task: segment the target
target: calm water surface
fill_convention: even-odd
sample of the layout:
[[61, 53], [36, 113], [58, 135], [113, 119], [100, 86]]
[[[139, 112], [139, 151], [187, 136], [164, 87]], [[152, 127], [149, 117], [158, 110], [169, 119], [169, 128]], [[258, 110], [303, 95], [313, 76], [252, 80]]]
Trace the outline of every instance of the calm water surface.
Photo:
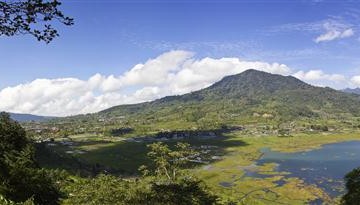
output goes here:
[[[344, 183], [343, 179], [344, 175], [353, 169], [360, 166], [360, 141], [351, 141], [345, 142], [325, 145], [320, 149], [305, 152], [289, 153], [284, 153], [271, 151], [270, 149], [263, 149], [262, 151], [264, 154], [262, 158], [256, 162], [259, 166], [265, 163], [277, 163], [278, 165], [275, 171], [284, 172], [290, 172], [289, 177], [297, 177], [302, 179], [309, 184], [315, 184], [319, 187], [322, 188], [332, 196], [337, 196], [344, 193]], [[261, 175], [255, 172], [248, 172], [246, 176], [261, 177], [266, 177], [266, 175]]]

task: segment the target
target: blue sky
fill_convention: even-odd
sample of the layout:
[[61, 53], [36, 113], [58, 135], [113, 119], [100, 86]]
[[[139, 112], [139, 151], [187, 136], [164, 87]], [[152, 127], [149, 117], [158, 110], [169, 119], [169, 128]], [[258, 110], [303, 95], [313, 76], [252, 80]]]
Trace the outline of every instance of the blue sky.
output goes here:
[[[284, 64], [292, 71], [283, 74], [290, 74], [315, 85], [327, 85], [335, 88], [356, 87], [360, 85], [360, 46], [360, 2], [335, 0], [330, 1], [322, 0], [313, 1], [307, 0], [292, 1], [280, 0], [275, 1], [195, 0], [174, 1], [156, 0], [64, 0], [62, 7], [64, 13], [75, 18], [75, 25], [71, 27], [57, 26], [61, 36], [48, 45], [37, 41], [29, 36], [0, 37], [0, 92], [7, 88], [16, 88], [19, 84], [27, 85], [39, 79], [55, 80], [69, 78], [86, 82], [97, 73], [107, 79], [112, 75], [116, 78], [121, 78], [137, 64], [144, 64], [151, 59], [156, 59], [166, 52], [181, 50], [192, 54], [183, 58], [193, 61], [209, 58], [213, 59], [234, 58], [250, 62], [260, 62]], [[74, 110], [64, 113], [51, 113], [34, 109], [35, 104], [26, 109], [10, 103], [0, 108], [14, 111], [63, 115], [78, 113]], [[139, 83], [126, 88], [110, 90], [116, 94], [129, 95], [140, 88], [157, 86]], [[96, 98], [105, 93], [102, 89], [90, 90]], [[12, 95], [18, 95], [17, 100], [26, 98], [12, 89]], [[153, 98], [176, 93], [163, 92]], [[85, 111], [90, 112], [100, 109], [94, 108]], [[203, 86], [213, 81], [205, 81]], [[0, 98], [11, 94], [4, 95], [0, 94]], [[142, 100], [129, 101], [137, 102]]]

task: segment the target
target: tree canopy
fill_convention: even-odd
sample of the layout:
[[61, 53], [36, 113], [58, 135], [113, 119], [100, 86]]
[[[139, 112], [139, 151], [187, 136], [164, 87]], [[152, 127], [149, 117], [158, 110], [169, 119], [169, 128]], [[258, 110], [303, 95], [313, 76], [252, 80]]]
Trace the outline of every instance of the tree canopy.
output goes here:
[[171, 205], [175, 204], [180, 205], [186, 205], [190, 204], [197, 205], [205, 205], [218, 204], [218, 196], [214, 195], [202, 181], [196, 178], [184, 169], [195, 152], [191, 149], [189, 144], [179, 143], [172, 149], [165, 144], [161, 143], [156, 143], [149, 145], [150, 150], [148, 154], [153, 164], [148, 168], [142, 165], [143, 176], [132, 178], [123, 179], [115, 176], [107, 175], [100, 175], [91, 179], [85, 179], [83, 178], [75, 180], [74, 183], [70, 183], [65, 187], [64, 192], [69, 193], [63, 204], [102, 204], [106, 205], [123, 204], [148, 204]]
[[56, 0], [47, 1], [41, 0], [18, 0], [16, 1], [0, 1], [0, 36], [11, 36], [23, 34], [29, 34], [35, 37], [39, 41], [43, 41], [47, 43], [51, 42], [55, 37], [59, 36], [57, 30], [50, 24], [56, 21], [62, 24], [69, 26], [74, 24], [73, 18], [67, 17], [59, 10], [60, 2]]
[[0, 192], [0, 196], [15, 202], [23, 202], [32, 198], [36, 204], [57, 204], [60, 195], [54, 183], [51, 179], [47, 170], [39, 168], [34, 159], [34, 148], [30, 140], [26, 136], [25, 130], [15, 121], [11, 120], [9, 115], [5, 113], [0, 113]]
[[345, 176], [345, 183], [347, 191], [347, 192], [342, 198], [342, 204], [346, 205], [350, 205], [359, 204], [360, 200], [360, 168], [357, 168], [350, 172]]

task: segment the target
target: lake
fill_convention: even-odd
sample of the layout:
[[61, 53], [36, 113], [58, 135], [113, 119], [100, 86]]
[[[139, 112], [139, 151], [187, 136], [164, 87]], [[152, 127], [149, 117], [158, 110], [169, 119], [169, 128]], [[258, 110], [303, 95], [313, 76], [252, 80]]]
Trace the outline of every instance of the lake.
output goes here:
[[[344, 175], [360, 165], [360, 141], [347, 141], [349, 142], [344, 142], [324, 145], [321, 149], [313, 150], [304, 152], [288, 153], [276, 152], [266, 148], [262, 149], [263, 155], [257, 162], [256, 165], [261, 165], [267, 163], [277, 163], [278, 165], [275, 171], [282, 172], [289, 172], [288, 177], [297, 177], [304, 180], [307, 184], [315, 184], [327, 192], [330, 196], [335, 197], [345, 192], [343, 179]], [[245, 176], [258, 177], [265, 177], [268, 176], [256, 173], [257, 172], [248, 171]]]

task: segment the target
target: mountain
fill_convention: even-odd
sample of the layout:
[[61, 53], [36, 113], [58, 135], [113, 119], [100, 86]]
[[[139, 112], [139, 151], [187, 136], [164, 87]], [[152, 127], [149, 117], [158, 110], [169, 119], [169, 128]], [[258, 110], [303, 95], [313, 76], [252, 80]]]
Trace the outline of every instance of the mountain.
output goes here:
[[29, 114], [10, 113], [9, 113], [11, 118], [14, 120], [18, 121], [19, 122], [24, 122], [35, 121], [39, 122], [44, 121], [51, 119], [55, 118], [54, 117], [42, 116], [33, 115]]
[[347, 93], [351, 93], [360, 95], [360, 88], [355, 88], [353, 89], [349, 88], [345, 88], [347, 89], [340, 90]]
[[149, 123], [159, 122], [168, 123], [179, 121], [187, 122], [191, 121], [206, 120], [222, 122], [235, 122], [261, 121], [260, 116], [280, 121], [304, 118], [331, 119], [337, 119], [354, 116], [360, 116], [360, 96], [356, 96], [329, 88], [318, 87], [310, 85], [294, 77], [278, 75], [250, 69], [239, 74], [226, 77], [207, 88], [183, 95], [165, 97], [151, 102], [129, 105], [124, 105], [116, 106], [98, 113], [103, 117], [125, 116], [129, 119], [148, 119]]

